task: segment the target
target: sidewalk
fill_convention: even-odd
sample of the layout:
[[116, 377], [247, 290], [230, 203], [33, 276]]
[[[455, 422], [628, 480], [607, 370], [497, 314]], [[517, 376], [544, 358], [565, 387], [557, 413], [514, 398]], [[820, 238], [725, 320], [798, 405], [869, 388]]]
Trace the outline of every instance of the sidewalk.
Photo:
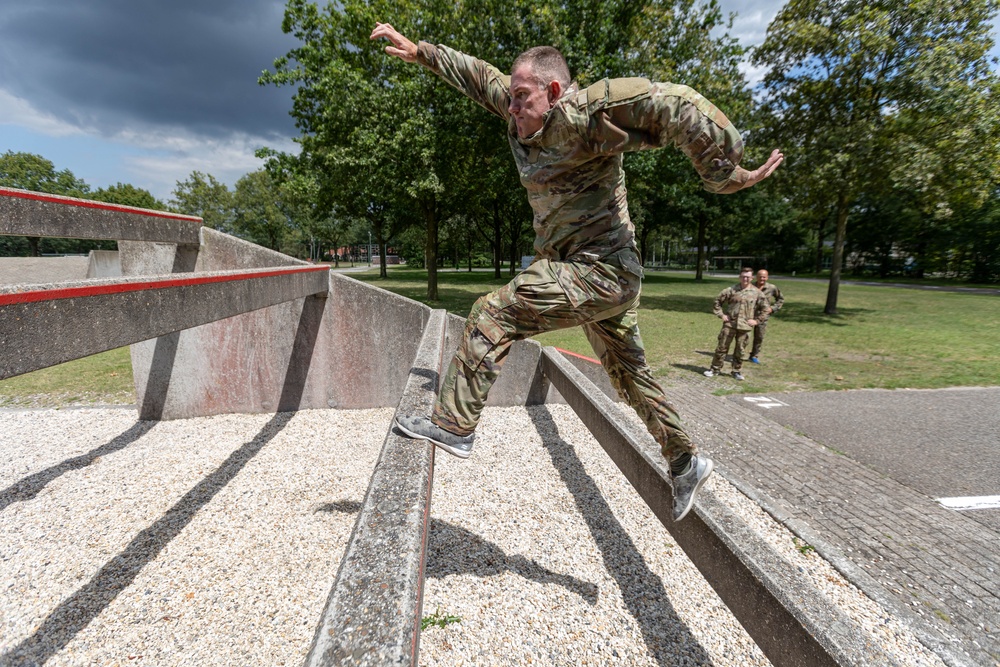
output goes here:
[[722, 474], [810, 545], [869, 596], [907, 621], [923, 642], [950, 665], [1000, 666], [1000, 535], [961, 514], [942, 508], [933, 500], [777, 424], [754, 411], [711, 394], [709, 389], [695, 379], [665, 389], [680, 412], [691, 435], [716, 461]]

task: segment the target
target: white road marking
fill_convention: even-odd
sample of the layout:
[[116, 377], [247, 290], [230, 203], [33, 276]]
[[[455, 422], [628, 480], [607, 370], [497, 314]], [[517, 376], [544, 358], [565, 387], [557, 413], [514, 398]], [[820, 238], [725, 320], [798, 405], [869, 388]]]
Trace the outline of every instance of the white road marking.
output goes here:
[[743, 400], [750, 402], [759, 407], [768, 409], [776, 407], [780, 407], [789, 405], [780, 401], [764, 396], [746, 396]]
[[950, 509], [959, 510], [1000, 509], [1000, 496], [980, 496], [978, 497], [966, 497], [938, 498], [937, 501], [943, 506]]

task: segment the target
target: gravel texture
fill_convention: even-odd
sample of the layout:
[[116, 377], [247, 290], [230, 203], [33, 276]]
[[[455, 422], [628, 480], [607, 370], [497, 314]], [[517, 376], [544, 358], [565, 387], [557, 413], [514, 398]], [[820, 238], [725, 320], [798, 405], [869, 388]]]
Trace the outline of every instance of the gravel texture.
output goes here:
[[[436, 466], [424, 614], [441, 621], [422, 633], [420, 658], [423, 665], [682, 665], [749, 666], [770, 664], [567, 405], [552, 405], [528, 408], [488, 409], [480, 426], [476, 450], [467, 462], [439, 455]], [[711, 482], [716, 493], [816, 585], [817, 589], [848, 613], [880, 645], [906, 665], [942, 665], [905, 627], [839, 575], [837, 571], [718, 475]], [[638, 420], [630, 409], [619, 404], [622, 420]]]
[[[299, 665], [304, 659], [392, 416], [392, 410], [304, 411], [291, 415], [233, 415], [155, 423], [138, 421], [128, 409], [0, 410], [0, 665]], [[437, 454], [424, 602], [425, 620], [436, 621], [422, 633], [420, 660], [423, 665], [767, 665], [766, 660], [567, 405], [488, 409], [471, 459]], [[713, 488], [761, 534], [902, 662], [916, 666], [941, 664], [908, 631], [717, 475]]]
[[304, 411], [291, 415], [232, 415], [157, 423], [137, 421], [133, 410], [8, 411], [0, 413], [0, 592], [0, 665], [300, 665], [304, 659], [356, 517], [354, 501], [363, 497], [393, 411]]

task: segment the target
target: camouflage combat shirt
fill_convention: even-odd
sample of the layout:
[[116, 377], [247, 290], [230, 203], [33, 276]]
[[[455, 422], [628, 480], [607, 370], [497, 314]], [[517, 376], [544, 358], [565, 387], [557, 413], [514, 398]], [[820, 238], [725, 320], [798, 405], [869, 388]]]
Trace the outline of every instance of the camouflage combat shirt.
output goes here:
[[763, 287], [759, 287], [755, 282], [754, 285], [758, 289], [763, 292], [767, 298], [773, 312], [777, 312], [783, 306], [784, 300], [783, 296], [779, 288], [771, 282], [767, 282]]
[[755, 287], [753, 282], [743, 289], [738, 283], [720, 292], [713, 305], [713, 312], [716, 316], [721, 318], [723, 314], [728, 315], [730, 321], [723, 326], [735, 326], [740, 331], [749, 331], [754, 328], [747, 321], [754, 319], [759, 323], [766, 321], [768, 317], [769, 304], [767, 298], [763, 292]]
[[732, 180], [746, 179], [746, 172], [734, 173], [744, 151], [740, 133], [712, 103], [687, 86], [652, 82], [641, 78], [605, 79], [582, 91], [573, 83], [545, 116], [541, 130], [522, 140], [517, 135], [515, 120], [508, 111], [510, 78], [488, 63], [444, 46], [419, 42], [417, 61], [487, 110], [508, 121], [507, 134], [522, 184], [526, 188], [534, 216], [536, 259], [608, 262], [641, 276], [626, 198], [623, 158], [625, 152], [675, 145], [689, 157], [708, 191], [718, 192]]

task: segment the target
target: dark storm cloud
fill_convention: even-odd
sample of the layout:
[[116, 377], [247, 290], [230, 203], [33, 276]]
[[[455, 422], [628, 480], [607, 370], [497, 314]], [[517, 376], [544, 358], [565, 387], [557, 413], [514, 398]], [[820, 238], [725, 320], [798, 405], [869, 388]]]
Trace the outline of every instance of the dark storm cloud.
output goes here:
[[290, 116], [292, 88], [257, 85], [258, 74], [296, 45], [294, 39], [280, 32], [284, 3], [271, 0], [88, 0], [69, 4], [63, 0], [30, 0], [26, 2], [5, 2], [0, 10], [0, 87], [30, 102], [37, 109], [74, 124], [96, 127], [108, 135], [127, 128], [147, 126], [181, 126], [203, 136], [222, 137], [238, 131], [262, 137], [296, 134]]

